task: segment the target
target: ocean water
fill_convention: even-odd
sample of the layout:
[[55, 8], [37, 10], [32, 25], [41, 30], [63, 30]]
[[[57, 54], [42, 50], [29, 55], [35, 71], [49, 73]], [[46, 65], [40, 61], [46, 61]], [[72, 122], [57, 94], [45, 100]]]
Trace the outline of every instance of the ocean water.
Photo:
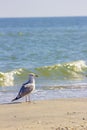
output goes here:
[[83, 97], [87, 97], [87, 17], [55, 17], [53, 18], [1, 18], [0, 21], [0, 103], [10, 102], [17, 94], [23, 82], [25, 82], [28, 78], [29, 73], [32, 72], [38, 74], [39, 76], [36, 80], [36, 88], [35, 92], [31, 95], [32, 100], [52, 99], [63, 98]]

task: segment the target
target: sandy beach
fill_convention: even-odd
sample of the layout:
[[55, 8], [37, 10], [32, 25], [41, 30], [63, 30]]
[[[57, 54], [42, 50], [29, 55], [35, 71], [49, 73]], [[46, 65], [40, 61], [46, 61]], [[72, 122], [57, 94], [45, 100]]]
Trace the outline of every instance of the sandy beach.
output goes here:
[[38, 101], [34, 101], [30, 103], [22, 103], [18, 102], [18, 103], [5, 104], [1, 104], [0, 107], [0, 130], [87, 130], [87, 99], [83, 99], [62, 99], [52, 100]]

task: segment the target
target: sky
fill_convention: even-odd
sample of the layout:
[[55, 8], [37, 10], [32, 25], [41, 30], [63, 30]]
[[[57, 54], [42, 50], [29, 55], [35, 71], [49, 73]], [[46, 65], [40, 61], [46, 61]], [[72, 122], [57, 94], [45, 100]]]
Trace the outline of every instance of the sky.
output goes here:
[[60, 16], [58, 17], [63, 16], [87, 16], [87, 0], [0, 0], [0, 17], [55, 17]]

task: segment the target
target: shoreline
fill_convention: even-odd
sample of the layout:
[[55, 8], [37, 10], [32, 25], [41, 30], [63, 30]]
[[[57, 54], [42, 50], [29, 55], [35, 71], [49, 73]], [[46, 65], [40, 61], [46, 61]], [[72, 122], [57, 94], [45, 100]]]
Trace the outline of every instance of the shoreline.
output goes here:
[[87, 98], [71, 98], [67, 99], [57, 99], [49, 100], [33, 101], [30, 103], [24, 103], [19, 102], [4, 104], [0, 104], [0, 130], [87, 130]]

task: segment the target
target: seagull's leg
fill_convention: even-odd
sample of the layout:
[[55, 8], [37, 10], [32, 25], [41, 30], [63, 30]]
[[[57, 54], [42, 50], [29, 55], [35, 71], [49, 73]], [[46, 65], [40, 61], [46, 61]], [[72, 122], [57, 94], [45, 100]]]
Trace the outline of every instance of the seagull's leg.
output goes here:
[[27, 102], [27, 96], [25, 96], [25, 102]]
[[30, 99], [30, 95], [28, 95], [29, 102], [31, 102]]

